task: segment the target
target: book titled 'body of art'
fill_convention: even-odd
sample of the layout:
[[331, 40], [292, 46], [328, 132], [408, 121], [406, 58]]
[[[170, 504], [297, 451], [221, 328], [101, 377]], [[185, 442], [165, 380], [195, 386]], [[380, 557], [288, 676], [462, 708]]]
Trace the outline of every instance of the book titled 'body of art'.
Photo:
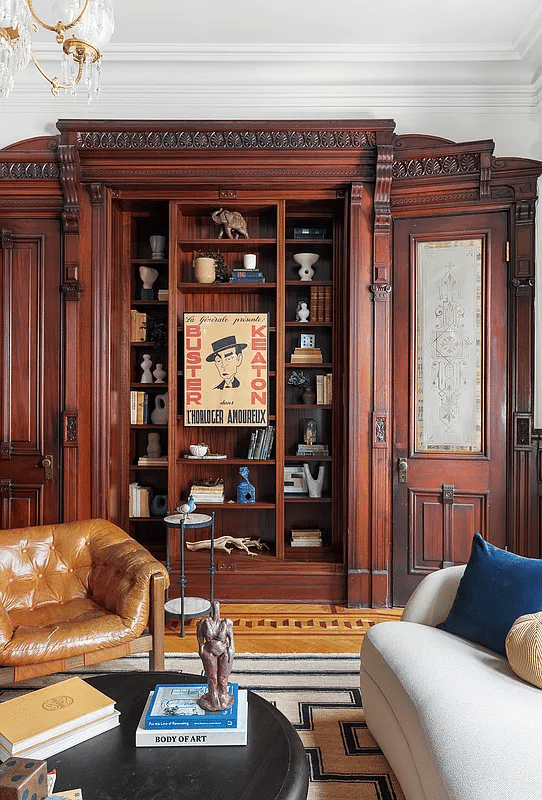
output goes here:
[[[145, 729], [145, 722], [147, 713], [152, 701], [152, 692], [144, 709], [138, 726], [136, 730], [135, 741], [136, 747], [159, 747], [228, 746], [247, 745], [247, 737], [248, 701], [247, 691], [242, 689], [238, 691], [237, 706], [238, 711], [236, 724], [231, 727], [216, 726], [212, 727], [172, 728], [160, 728]], [[206, 711], [205, 720], [213, 715]]]
[[198, 698], [208, 691], [208, 683], [203, 684], [190, 684], [178, 685], [158, 684], [155, 688], [152, 701], [145, 716], [145, 726], [147, 730], [154, 729], [187, 728], [222, 728], [235, 727], [237, 721], [238, 707], [238, 687], [236, 683], [228, 684], [228, 691], [234, 696], [234, 702], [231, 707], [219, 712], [210, 712], [206, 711], [198, 705]]
[[74, 677], [1, 703], [0, 726], [0, 758], [4, 759], [10, 756], [32, 756], [36, 758], [44, 758], [111, 728], [119, 724], [119, 712], [115, 710], [114, 701], [80, 678]]

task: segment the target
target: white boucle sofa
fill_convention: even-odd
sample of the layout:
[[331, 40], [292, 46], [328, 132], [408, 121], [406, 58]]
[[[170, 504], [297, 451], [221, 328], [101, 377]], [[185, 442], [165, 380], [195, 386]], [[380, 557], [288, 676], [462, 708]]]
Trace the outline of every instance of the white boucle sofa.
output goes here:
[[542, 798], [542, 690], [525, 682], [515, 675], [504, 656], [434, 626], [446, 618], [453, 602], [465, 566], [457, 566], [435, 572], [424, 579], [409, 601], [400, 621], [379, 623], [370, 629], [364, 639], [361, 651], [360, 681], [366, 721], [401, 784], [406, 800], [523, 800], [527, 798]]

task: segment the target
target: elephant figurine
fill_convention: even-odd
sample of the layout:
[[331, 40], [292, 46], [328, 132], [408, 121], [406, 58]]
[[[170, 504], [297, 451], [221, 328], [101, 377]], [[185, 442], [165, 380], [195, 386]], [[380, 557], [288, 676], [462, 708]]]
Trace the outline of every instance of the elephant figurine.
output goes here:
[[240, 213], [236, 211], [229, 211], [221, 208], [211, 214], [213, 221], [223, 227], [218, 235], [218, 239], [226, 235], [229, 239], [242, 237], [249, 238], [246, 221]]

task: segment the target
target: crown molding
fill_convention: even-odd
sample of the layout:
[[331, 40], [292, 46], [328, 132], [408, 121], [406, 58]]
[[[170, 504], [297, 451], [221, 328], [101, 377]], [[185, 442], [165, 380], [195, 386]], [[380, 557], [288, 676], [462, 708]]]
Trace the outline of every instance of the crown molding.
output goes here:
[[[139, 43], [110, 43], [103, 54], [103, 62], [181, 62], [185, 61], [204, 62], [297, 62], [301, 61], [316, 62], [363, 62], [388, 63], [407, 62], [419, 63], [430, 62], [520, 62], [523, 54], [510, 42], [494, 44], [481, 43], [420, 45], [407, 43], [397, 44], [375, 44], [359, 45], [336, 43], [309, 44], [305, 43], [180, 43], [164, 42], [159, 44], [143, 42]], [[35, 43], [33, 50], [40, 59], [58, 61], [58, 46], [48, 43]]]
[[111, 84], [111, 74], [98, 100], [89, 106], [82, 90], [77, 98], [65, 97], [52, 98], [44, 85], [39, 95], [33, 87], [17, 86], [5, 103], [11, 113], [48, 112], [59, 118], [74, 116], [76, 108], [85, 112], [81, 116], [95, 117], [138, 118], [145, 108], [144, 115], [159, 119], [182, 118], [194, 114], [200, 118], [214, 118], [218, 114], [224, 119], [245, 118], [249, 109], [248, 118], [298, 118], [304, 111], [318, 118], [346, 116], [357, 118], [366, 114], [373, 116], [391, 108], [396, 116], [400, 109], [420, 109], [437, 112], [464, 112], [529, 114], [540, 109], [542, 84], [540, 80], [534, 86], [438, 85], [434, 86], [420, 85], [351, 86], [337, 85], [254, 85], [233, 86], [226, 91], [223, 86], [193, 85], [184, 84], [159, 86]]

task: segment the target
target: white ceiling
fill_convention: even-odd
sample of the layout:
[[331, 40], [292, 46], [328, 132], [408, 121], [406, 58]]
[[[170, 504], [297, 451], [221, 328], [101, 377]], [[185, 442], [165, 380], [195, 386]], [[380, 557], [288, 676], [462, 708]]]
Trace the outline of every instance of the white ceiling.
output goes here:
[[[542, 107], [542, 0], [376, 0], [272, 0], [197, 0], [191, 4], [181, 0], [114, 0], [115, 32], [102, 60], [102, 95], [89, 107], [82, 91], [78, 98], [52, 98], [43, 79], [31, 64], [17, 81], [15, 90], [0, 107], [0, 119], [17, 114], [27, 123], [33, 114], [39, 130], [41, 118], [83, 117], [99, 118], [216, 119], [394, 117], [419, 108], [431, 113], [536, 116]], [[34, 51], [47, 72], [54, 75], [59, 66], [55, 46], [41, 34]], [[52, 0], [33, 0], [43, 19], [50, 19]]]

